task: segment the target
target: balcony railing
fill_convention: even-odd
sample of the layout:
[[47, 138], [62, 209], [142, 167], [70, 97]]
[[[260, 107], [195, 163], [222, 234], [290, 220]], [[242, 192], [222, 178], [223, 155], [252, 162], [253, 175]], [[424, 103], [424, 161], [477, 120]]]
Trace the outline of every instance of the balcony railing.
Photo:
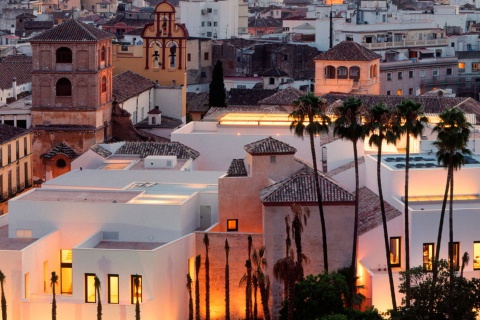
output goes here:
[[367, 43], [362, 43], [363, 46], [369, 49], [373, 50], [386, 49], [404, 47], [414, 47], [437, 46], [444, 46], [448, 45], [448, 39], [444, 38], [440, 39], [424, 40], [413, 40], [399, 41], [389, 42]]

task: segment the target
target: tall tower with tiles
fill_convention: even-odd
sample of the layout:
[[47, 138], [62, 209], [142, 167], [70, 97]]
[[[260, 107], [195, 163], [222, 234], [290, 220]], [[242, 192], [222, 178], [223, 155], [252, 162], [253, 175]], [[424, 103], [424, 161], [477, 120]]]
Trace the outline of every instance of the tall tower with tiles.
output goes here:
[[[81, 154], [97, 143], [103, 142], [111, 138], [112, 88], [112, 41], [113, 35], [72, 19], [35, 37], [31, 41], [33, 54], [32, 89], [32, 128], [34, 136], [33, 149], [33, 176], [38, 179], [49, 179], [68, 171], [75, 154]], [[75, 152], [52, 152], [56, 150], [62, 150], [65, 146]], [[46, 154], [50, 155], [47, 162]]]

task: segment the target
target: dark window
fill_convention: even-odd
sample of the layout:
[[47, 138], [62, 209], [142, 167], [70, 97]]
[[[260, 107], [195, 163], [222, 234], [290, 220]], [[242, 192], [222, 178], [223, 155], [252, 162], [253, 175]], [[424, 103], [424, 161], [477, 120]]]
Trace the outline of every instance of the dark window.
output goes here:
[[30, 185], [29, 180], [28, 163], [29, 162], [25, 162], [24, 165], [24, 177], [25, 187], [26, 187]]
[[191, 55], [189, 52], [187, 55], [187, 61], [191, 61]]
[[102, 46], [101, 51], [101, 61], [105, 61], [106, 59], [106, 50], [104, 46]]
[[269, 85], [274, 85], [275, 83], [275, 78], [271, 77], [270, 79], [269, 77]]
[[66, 78], [62, 78], [58, 80], [56, 84], [56, 96], [71, 96], [72, 94], [72, 86], [70, 80]]
[[409, 95], [413, 95], [413, 88], [409, 88]]
[[325, 69], [325, 78], [328, 79], [335, 79], [336, 75], [336, 68], [333, 66], [326, 66]]
[[132, 304], [136, 304], [138, 298], [138, 302], [142, 304], [142, 276], [140, 275], [131, 275], [131, 302]]
[[433, 260], [434, 252], [434, 243], [424, 243], [423, 246], [423, 266], [426, 271], [431, 271], [432, 269]]
[[58, 159], [56, 162], [56, 166], [59, 168], [65, 168], [67, 164], [65, 160], [63, 159]]
[[337, 68], [337, 78], [340, 79], [347, 79], [348, 75], [348, 69], [346, 67], [342, 66], [341, 66]]
[[238, 231], [238, 219], [227, 219], [227, 231]]
[[62, 48], [57, 49], [56, 54], [56, 63], [72, 63], [72, 51], [68, 48], [64, 47], [60, 47]]
[[459, 270], [460, 263], [459, 262], [460, 257], [459, 248], [459, 242], [452, 242], [454, 243], [449, 243], [450, 248], [448, 248], [452, 250], [452, 256], [450, 259], [450, 253], [449, 256], [449, 261], [453, 264], [453, 268], [456, 270]]
[[391, 95], [391, 91], [387, 91], [386, 95], [388, 96]]
[[350, 67], [349, 72], [349, 79], [358, 80], [359, 80], [360, 76], [360, 68], [356, 66], [352, 66], [354, 67]]
[[392, 74], [391, 73], [387, 73], [387, 81], [391, 81], [392, 79]]
[[206, 77], [206, 72], [202, 71], [201, 74], [201, 78], [206, 78], [207, 76]]
[[447, 68], [446, 71], [446, 75], [453, 75], [453, 69], [451, 68]]
[[391, 237], [390, 240], [390, 263], [392, 267], [399, 267], [401, 264], [401, 238], [399, 237]]
[[11, 152], [11, 144], [9, 144], [8, 147], [8, 163], [9, 165], [12, 161]]
[[20, 149], [19, 140], [17, 140], [16, 143], [16, 151], [15, 149], [16, 155], [16, 159], [17, 161], [20, 157]]
[[102, 78], [101, 89], [102, 93], [108, 92], [107, 91], [107, 81], [105, 76], [103, 77]]
[[[27, 139], [25, 136], [24, 141], [24, 155], [25, 157], [28, 153], [28, 148]], [[1, 162], [0, 165], [1, 167]], [[1, 156], [0, 158], [1, 160]]]
[[204, 54], [204, 60], [209, 60], [209, 54], [210, 53], [206, 52]]
[[409, 78], [413, 78], [414, 76], [414, 72], [415, 71], [411, 70], [409, 72]]
[[403, 78], [403, 72], [398, 72], [398, 80], [402, 80]]

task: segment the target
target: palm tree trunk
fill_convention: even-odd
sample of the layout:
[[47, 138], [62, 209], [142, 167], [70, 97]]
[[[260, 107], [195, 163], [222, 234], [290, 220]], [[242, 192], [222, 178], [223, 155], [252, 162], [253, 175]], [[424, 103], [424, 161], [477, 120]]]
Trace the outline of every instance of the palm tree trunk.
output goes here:
[[5, 295], [4, 290], [4, 284], [3, 279], [1, 282], [0, 280], [1, 292], [1, 304], [2, 316], [2, 320], [7, 320], [7, 308]]
[[56, 320], [56, 307], [55, 290], [55, 284], [53, 284], [52, 287], [52, 293], [53, 297], [52, 302], [52, 320]]
[[97, 310], [97, 320], [102, 320], [102, 307], [100, 293], [100, 289], [101, 288], [97, 287], [97, 295], [98, 299]]
[[199, 254], [196, 258], [195, 263], [195, 318], [196, 320], [200, 320], [200, 295], [199, 276], [199, 272], [201, 265], [201, 258]]
[[229, 248], [228, 241], [226, 238], [225, 246], [226, 256], [225, 277], [225, 320], [230, 320], [230, 296], [229, 277], [229, 260], [228, 262], [229, 254]]
[[321, 223], [322, 233], [323, 251], [324, 267], [324, 271], [328, 274], [328, 263], [327, 240], [325, 220], [322, 201], [322, 195], [320, 187], [318, 170], [317, 168], [317, 164], [315, 151], [314, 138], [313, 134], [309, 134], [312, 159], [314, 171], [315, 183], [317, 198]]
[[380, 204], [382, 217], [382, 221], [384, 234], [385, 250], [386, 258], [390, 289], [393, 310], [395, 312], [397, 308], [395, 295], [395, 291], [391, 266], [390, 259], [389, 240], [385, 209], [383, 195], [381, 180], [381, 153], [382, 147], [381, 140], [378, 147], [377, 170], [377, 174], [378, 192], [380, 200]]
[[348, 306], [352, 307], [352, 300], [356, 290], [356, 283], [357, 265], [356, 261], [357, 257], [358, 225], [359, 199], [359, 175], [358, 160], [357, 139], [353, 143], [354, 158], [355, 180], [355, 198], [354, 221], [354, 232], [353, 237], [352, 258], [350, 270], [351, 276], [350, 283], [350, 296], [347, 302]]
[[[450, 298], [449, 301], [453, 301], [454, 285], [454, 271], [453, 248], [453, 194], [454, 178], [453, 169], [452, 167], [450, 178], [451, 183], [450, 184], [450, 192], [449, 215], [449, 254], [450, 266], [449, 270], [450, 274], [450, 279], [449, 294]], [[453, 319], [452, 318], [453, 305], [448, 308], [449, 315], [449, 319]]]
[[253, 306], [253, 319], [256, 320], [257, 320], [258, 316], [257, 303], [257, 291], [258, 285], [256, 280], [254, 280], [253, 283], [253, 295], [254, 299]]
[[259, 278], [259, 283], [261, 299], [263, 310], [264, 316], [264, 320], [271, 320], [270, 315], [268, 301], [268, 294], [265, 282], [266, 281], [260, 280], [260, 276]]
[[410, 272], [409, 274], [410, 266], [410, 251], [409, 228], [409, 168], [410, 146], [410, 133], [407, 128], [406, 135], [406, 157], [405, 180], [405, 184], [404, 207], [404, 221], [405, 243], [405, 252], [406, 286], [406, 296], [405, 301], [407, 309], [410, 307]]
[[208, 247], [207, 248], [205, 260], [205, 278], [206, 294], [205, 298], [206, 306], [206, 311], [205, 320], [210, 320], [210, 283], [209, 266]]

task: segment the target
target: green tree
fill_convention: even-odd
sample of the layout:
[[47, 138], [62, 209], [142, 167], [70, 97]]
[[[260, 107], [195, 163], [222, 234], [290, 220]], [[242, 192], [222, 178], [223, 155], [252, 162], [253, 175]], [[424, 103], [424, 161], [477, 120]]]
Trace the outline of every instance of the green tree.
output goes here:
[[377, 147], [377, 180], [378, 192], [380, 203], [381, 212], [384, 237], [385, 252], [389, 279], [390, 290], [393, 310], [396, 310], [397, 304], [396, 306], [395, 290], [391, 265], [390, 256], [389, 240], [386, 216], [381, 177], [381, 166], [382, 146], [385, 141], [388, 144], [396, 144], [400, 137], [400, 131], [395, 113], [382, 104], [378, 104], [371, 108], [368, 113], [369, 120], [368, 123], [368, 131], [371, 133], [368, 145]]
[[99, 279], [95, 274], [94, 280], [94, 284], [98, 301], [97, 302], [97, 320], [101, 320], [102, 318], [102, 308], [100, 290], [101, 284]]
[[228, 239], [226, 239], [224, 248], [225, 248], [226, 259], [225, 272], [225, 320], [230, 320], [230, 296], [229, 277], [229, 260], [228, 262], [230, 247], [228, 241]]
[[193, 320], [194, 318], [193, 300], [192, 293], [192, 279], [189, 273], [187, 275], [187, 289], [189, 297], [189, 315], [188, 320]]
[[[467, 147], [468, 142], [472, 126], [467, 120], [463, 111], [457, 108], [452, 108], [439, 114], [440, 121], [434, 127], [433, 132], [437, 134], [437, 138], [434, 144], [437, 148], [437, 162], [447, 168], [447, 186], [443, 201], [446, 205], [448, 189], [450, 194], [449, 213], [449, 244], [448, 253], [450, 264], [450, 285], [453, 286], [454, 269], [453, 256], [453, 200], [454, 178], [454, 170], [459, 170], [465, 162], [465, 156], [471, 155], [471, 151]], [[433, 280], [436, 280], [436, 276], [437, 272], [436, 267], [439, 257], [441, 242], [441, 235], [443, 231], [443, 222], [445, 214], [445, 204], [442, 208], [438, 233], [434, 267], [434, 276]]]
[[209, 270], [210, 272], [209, 265], [209, 240], [208, 235], [206, 232], [203, 239], [206, 251], [205, 264], [205, 282], [206, 294], [205, 298], [206, 304], [206, 313], [205, 318], [206, 320], [210, 320], [210, 275]]
[[57, 310], [55, 294], [55, 288], [58, 283], [58, 276], [57, 276], [55, 271], [54, 270], [51, 274], [50, 285], [52, 288], [52, 320], [56, 320], [57, 318]]
[[296, 248], [296, 254], [297, 258], [296, 267], [298, 274], [297, 278], [301, 281], [304, 277], [303, 264], [308, 261], [302, 249], [302, 239], [301, 234], [303, 233], [303, 229], [307, 224], [308, 219], [310, 215], [310, 210], [307, 208], [303, 208], [297, 204], [291, 204], [291, 210], [293, 214], [292, 225], [292, 236], [294, 240]]
[[290, 125], [290, 129], [293, 130], [295, 135], [303, 138], [306, 133], [309, 136], [311, 153], [313, 165], [315, 181], [315, 186], [320, 217], [322, 233], [323, 254], [324, 264], [324, 270], [328, 273], [328, 250], [325, 220], [323, 208], [322, 193], [320, 186], [319, 176], [315, 150], [314, 137], [322, 133], [328, 133], [328, 127], [330, 123], [330, 119], [326, 114], [326, 102], [312, 93], [306, 95], [298, 98], [297, 100], [293, 101], [294, 109], [289, 115], [292, 120]]
[[2, 316], [2, 320], [7, 320], [7, 307], [5, 295], [4, 290], [5, 275], [0, 269], [0, 281], [1, 299], [1, 306]]
[[209, 87], [209, 107], [226, 107], [226, 92], [224, 83], [224, 79], [222, 62], [218, 59], [216, 63], [215, 63], [212, 75], [212, 80]]
[[[353, 280], [357, 278], [355, 276], [357, 273], [356, 263], [357, 257], [358, 225], [359, 199], [359, 175], [358, 152], [357, 146], [358, 142], [364, 139], [366, 134], [366, 128], [362, 122], [362, 115], [366, 111], [362, 101], [359, 99], [352, 97], [335, 108], [336, 119], [334, 123], [334, 133], [343, 139], [351, 141], [353, 145], [355, 178], [355, 198], [354, 221], [354, 228], [352, 248], [352, 258], [350, 267], [353, 277], [349, 277]], [[350, 288], [350, 296], [347, 300], [347, 304], [352, 305], [352, 299], [356, 286], [355, 280], [349, 284]]]
[[251, 259], [252, 245], [252, 238], [250, 234], [247, 239], [248, 243], [247, 246], [248, 254], [248, 258], [245, 263], [245, 266], [247, 270], [245, 274], [241, 278], [239, 285], [246, 285], [245, 298], [245, 316], [246, 320], [252, 320], [252, 283], [253, 279], [252, 274], [252, 263]]
[[[410, 137], [417, 138], [422, 135], [426, 125], [428, 122], [428, 118], [423, 115], [423, 106], [419, 103], [406, 99], [396, 106], [397, 108], [398, 119], [400, 122], [400, 128], [406, 136], [406, 158], [405, 177], [404, 200], [404, 221], [405, 243], [405, 267], [406, 271], [410, 270], [410, 261], [409, 216], [409, 174], [410, 148]], [[406, 305], [410, 306], [409, 289], [409, 280], [407, 277], [406, 282]], [[409, 273], [407, 271], [406, 276], [408, 277]]]
[[133, 278], [133, 283], [135, 291], [135, 299], [136, 297], [135, 306], [135, 318], [136, 320], [140, 320], [141, 319], [140, 304], [139, 290], [140, 288], [140, 275], [139, 277], [136, 273]]
[[199, 274], [201, 266], [201, 256], [197, 254], [195, 261], [195, 318], [196, 320], [200, 320], [200, 293], [199, 278]]
[[259, 287], [261, 299], [263, 310], [264, 320], [270, 320], [271, 318], [268, 304], [270, 288], [270, 283], [268, 275], [265, 276], [264, 269], [267, 265], [265, 254], [265, 247], [263, 246], [258, 250], [254, 249], [252, 257], [253, 267], [253, 272]]

